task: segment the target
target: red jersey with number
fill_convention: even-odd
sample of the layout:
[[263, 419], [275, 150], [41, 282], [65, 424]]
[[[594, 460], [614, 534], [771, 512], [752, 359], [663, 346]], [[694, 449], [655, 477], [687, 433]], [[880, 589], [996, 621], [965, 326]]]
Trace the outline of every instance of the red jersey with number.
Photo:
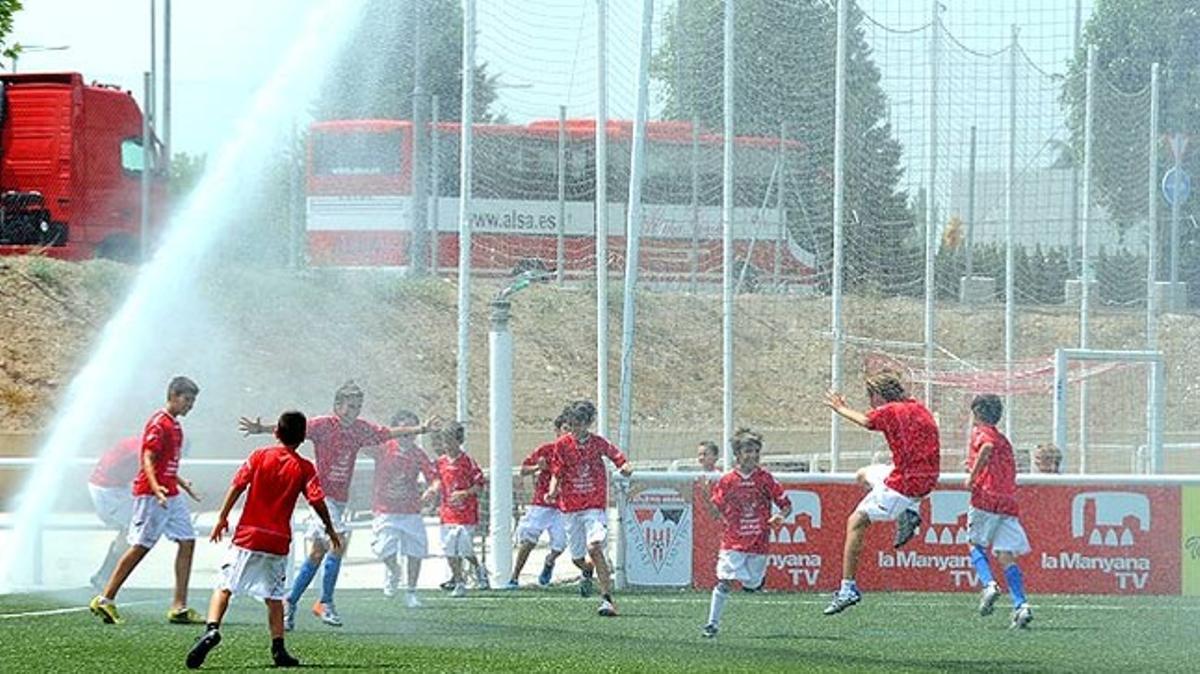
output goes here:
[[105, 488], [128, 487], [139, 471], [140, 463], [141, 439], [137, 437], [130, 437], [121, 440], [100, 457], [89, 479], [90, 484]]
[[971, 505], [982, 510], [1005, 515], [1018, 516], [1019, 510], [1016, 495], [1016, 470], [1015, 459], [1010, 442], [999, 429], [991, 425], [975, 425], [971, 433], [968, 457], [968, 466], [973, 468], [983, 446], [990, 443], [992, 447], [989, 460], [977, 476], [971, 495]]
[[936, 487], [940, 472], [940, 448], [939, 431], [932, 415], [924, 405], [913, 399], [890, 402], [867, 412], [868, 428], [883, 433], [891, 449], [894, 468], [885, 481], [886, 486], [904, 495], [914, 498], [924, 497]]
[[617, 447], [602, 437], [593, 434], [581, 445], [573, 434], [566, 434], [554, 442], [551, 454], [551, 473], [558, 478], [558, 508], [564, 512], [575, 512], [592, 509], [604, 509], [607, 505], [607, 475], [603, 457], [608, 457], [618, 469], [626, 463], [626, 458]]
[[464, 452], [454, 459], [445, 454], [437, 458], [436, 467], [440, 483], [441, 503], [439, 507], [439, 516], [443, 524], [460, 525], [477, 525], [479, 520], [478, 507], [478, 496], [472, 494], [456, 502], [451, 500], [451, 493], [466, 490], [474, 486], [483, 486], [485, 481], [482, 471], [476, 462]]
[[393, 438], [375, 453], [375, 469], [373, 491], [373, 511], [382, 514], [419, 514], [421, 510], [421, 497], [424, 490], [418, 478], [423, 475], [428, 485], [437, 479], [437, 472], [432, 462], [422, 448], [411, 442], [403, 445]]
[[[139, 466], [144, 456], [149, 455], [153, 457], [157, 483], [166, 488], [168, 497], [178, 495], [178, 469], [183, 438], [182, 429], [177, 419], [165, 410], [159, 410], [150, 418], [145, 427], [141, 441], [139, 460]], [[153, 496], [149, 480], [143, 470], [139, 470], [133, 482], [133, 496]]]
[[307, 426], [307, 438], [313, 442], [317, 472], [327, 497], [343, 503], [349, 500], [349, 492], [358, 453], [362, 448], [379, 445], [390, 439], [389, 429], [359, 418], [345, 424], [336, 414], [309, 419]]
[[246, 502], [234, 533], [233, 544], [245, 549], [279, 555], [289, 554], [291, 538], [291, 520], [297, 498], [302, 494], [310, 504], [322, 502], [325, 496], [313, 464], [294, 451], [283, 446], [274, 446], [254, 450], [233, 477], [232, 485], [236, 488], [248, 488]]
[[757, 554], [767, 554], [770, 530], [769, 522], [772, 512], [772, 504], [782, 509], [790, 505], [782, 486], [770, 473], [757, 466], [749, 475], [734, 470], [726, 474], [717, 482], [712, 491], [712, 502], [721, 513], [725, 526], [721, 546], [721, 550], [736, 551]]
[[551, 456], [555, 443], [551, 442], [540, 446], [524, 459], [521, 466], [532, 467], [538, 466], [540, 461], [545, 461], [546, 467], [535, 474], [535, 480], [534, 489], [530, 504], [532, 505], [555, 508], [557, 504], [548, 502], [545, 498], [550, 486], [551, 474], [549, 467]]

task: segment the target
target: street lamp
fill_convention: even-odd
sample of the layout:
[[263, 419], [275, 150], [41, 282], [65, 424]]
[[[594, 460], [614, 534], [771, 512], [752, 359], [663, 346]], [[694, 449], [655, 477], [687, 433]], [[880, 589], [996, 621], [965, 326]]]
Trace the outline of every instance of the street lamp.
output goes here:
[[18, 62], [20, 54], [51, 51], [63, 51], [69, 49], [69, 45], [46, 46], [44, 45], [24, 45], [16, 42], [13, 49], [12, 66], [12, 73], [18, 72]]

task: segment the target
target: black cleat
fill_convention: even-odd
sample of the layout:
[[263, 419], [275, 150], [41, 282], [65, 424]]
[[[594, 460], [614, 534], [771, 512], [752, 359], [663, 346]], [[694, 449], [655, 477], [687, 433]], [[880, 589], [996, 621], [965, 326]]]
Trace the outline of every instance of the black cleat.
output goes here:
[[272, 655], [273, 662], [276, 667], [299, 667], [301, 663], [299, 660], [283, 649], [279, 649], [277, 650], [273, 650]]
[[894, 548], [898, 549], [912, 539], [921, 523], [921, 518], [918, 512], [905, 509], [898, 517], [896, 535], [894, 544]]
[[221, 642], [221, 635], [219, 631], [215, 629], [210, 629], [203, 634], [188, 653], [186, 659], [186, 666], [190, 669], [197, 669], [203, 664], [209, 652]]

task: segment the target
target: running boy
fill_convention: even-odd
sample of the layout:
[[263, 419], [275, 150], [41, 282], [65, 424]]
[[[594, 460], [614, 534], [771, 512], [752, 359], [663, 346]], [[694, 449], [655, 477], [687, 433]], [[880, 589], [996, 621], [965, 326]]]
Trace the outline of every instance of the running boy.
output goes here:
[[205, 631], [186, 656], [186, 666], [192, 669], [200, 667], [211, 650], [221, 642], [220, 625], [233, 594], [252, 596], [266, 603], [273, 664], [279, 667], [296, 667], [301, 663], [284, 648], [283, 601], [286, 594], [286, 577], [291, 538], [290, 522], [297, 498], [303, 494], [321, 521], [334, 550], [340, 550], [341, 543], [324, 501], [324, 494], [312, 463], [297, 453], [297, 447], [305, 440], [307, 420], [299, 411], [286, 411], [279, 417], [274, 433], [281, 445], [256, 449], [238, 470], [227, 493], [210, 538], [212, 542], [219, 543], [227, 530], [230, 511], [243, 492], [249, 492], [210, 601]]
[[[363, 391], [352, 381], [348, 381], [335, 392], [333, 414], [308, 419], [306, 436], [313, 442], [317, 473], [327, 497], [326, 503], [336, 530], [343, 541], [342, 551], [329, 551], [328, 540], [320, 523], [310, 519], [307, 536], [311, 541], [311, 551], [297, 574], [285, 607], [285, 630], [294, 630], [296, 608], [300, 599], [324, 561], [322, 593], [320, 598], [313, 606], [313, 613], [326, 625], [338, 627], [344, 625], [334, 605], [333, 596], [341, 566], [343, 552], [349, 543], [348, 503], [350, 489], [358, 453], [362, 448], [379, 445], [395, 437], [425, 433], [436, 426], [436, 418], [423, 426], [387, 428], [359, 418], [364, 398]], [[274, 428], [263, 424], [260, 418], [241, 417], [238, 428], [247, 435], [274, 432]]]
[[1016, 469], [1013, 451], [1010, 442], [996, 426], [1002, 416], [1003, 406], [1000, 398], [993, 394], [975, 396], [972, 405], [974, 426], [972, 430], [966, 467], [969, 473], [964, 486], [972, 493], [968, 513], [969, 554], [982, 585], [979, 611], [982, 616], [990, 615], [1001, 592], [993, 576], [987, 553], [989, 544], [1003, 568], [1013, 605], [1011, 628], [1026, 628], [1034, 618], [1024, 592], [1023, 576], [1015, 558], [1031, 551], [1028, 538], [1018, 518], [1019, 510], [1016, 495]]
[[[736, 460], [736, 467], [721, 478], [713, 488], [710, 507], [714, 515], [724, 521], [724, 532], [716, 568], [717, 582], [713, 589], [708, 620], [701, 633], [705, 637], [712, 638], [718, 634], [721, 616], [735, 580], [750, 589], [761, 588], [765, 578], [770, 528], [779, 525], [791, 513], [791, 505], [782, 487], [770, 473], [759, 466], [762, 444], [762, 436], [742, 427], [733, 436], [731, 443]], [[781, 511], [772, 515], [772, 503]]]
[[598, 610], [599, 616], [616, 617], [617, 612], [611, 596], [612, 588], [610, 568], [605, 556], [607, 540], [607, 472], [602, 458], [607, 457], [626, 478], [632, 473], [632, 467], [618, 448], [602, 437], [590, 433], [589, 429], [594, 420], [596, 411], [593, 402], [582, 400], [571, 404], [566, 411], [569, 433], [555, 441], [550, 460], [551, 482], [546, 497], [547, 502], [557, 502], [565, 517], [573, 560], [581, 569], [586, 565], [585, 554], [591, 558], [601, 590], [602, 600]]
[[[441, 520], [441, 536], [444, 553], [451, 568], [453, 584], [452, 597], [465, 597], [465, 576], [463, 566], [464, 559], [477, 569], [477, 576], [485, 573], [475, 557], [474, 548], [474, 537], [479, 520], [478, 497], [486, 483], [479, 465], [461, 449], [465, 438], [465, 429], [459, 422], [452, 422], [434, 436], [436, 441], [445, 453], [437, 458], [436, 465], [441, 494], [439, 513]], [[487, 588], [486, 578], [476, 578], [480, 587]]]
[[[519, 589], [519, 575], [543, 531], [548, 533], [550, 550], [538, 579], [538, 584], [544, 587], [549, 585], [552, 579], [554, 563], [565, 549], [567, 538], [562, 514], [555, 504], [546, 500], [546, 495], [550, 485], [549, 455], [555, 445], [553, 441], [540, 446], [527, 456], [521, 464], [520, 475], [536, 475], [533, 494], [528, 508], [518, 523], [517, 536], [519, 547], [511, 578], [506, 585], [507, 589]], [[566, 414], [560, 414], [554, 421], [556, 440], [567, 432]]]
[[140, 468], [141, 437], [133, 436], [121, 440], [100, 457], [88, 481], [88, 489], [96, 514], [103, 523], [117, 532], [98, 571], [88, 581], [96, 592], [102, 591], [118, 561], [128, 548], [127, 536], [132, 514], [133, 499], [131, 491], [131, 485]]
[[[372, 550], [385, 564], [384, 596], [394, 597], [404, 574], [399, 563], [399, 556], [407, 557], [406, 604], [411, 609], [421, 605], [416, 593], [422, 561], [427, 555], [427, 534], [421, 513], [422, 502], [434, 499], [439, 489], [438, 475], [433, 463], [410, 434], [390, 441], [374, 453], [375, 467], [373, 497]], [[417, 426], [420, 422], [416, 414], [402, 409], [392, 418], [392, 425]], [[426, 488], [422, 488], [419, 482], [421, 475], [425, 478]]]
[[864, 428], [883, 433], [891, 450], [893, 467], [880, 481], [883, 471], [867, 471], [864, 475], [871, 485], [871, 491], [862, 500], [848, 519], [843, 561], [843, 578], [841, 586], [824, 612], [827, 616], [839, 613], [862, 599], [855, 581], [859, 555], [867, 528], [872, 522], [898, 521], [894, 547], [899, 548], [911, 539], [920, 523], [919, 502], [936, 487], [940, 471], [940, 445], [938, 429], [932, 415], [924, 405], [908, 396], [897, 373], [885, 370], [866, 377], [866, 387], [872, 409], [865, 414], [848, 407], [842, 394], [829, 391], [827, 405], [844, 418]]
[[145, 426], [140, 445], [140, 469], [132, 484], [133, 501], [128, 540], [130, 547], [122, 555], [108, 580], [102, 593], [94, 597], [89, 604], [90, 611], [109, 624], [122, 623], [114, 600], [125, 581], [163, 534], [178, 544], [175, 565], [175, 584], [173, 601], [167, 615], [169, 623], [192, 624], [203, 622], [198, 613], [187, 607], [187, 594], [195, 543], [195, 532], [186, 503], [179, 494], [181, 489], [198, 502], [201, 498], [192, 488], [192, 483], [177, 474], [184, 434], [178, 419], [186, 415], [193, 407], [200, 388], [191, 379], [177, 375], [168, 384], [166, 406], [153, 414]]

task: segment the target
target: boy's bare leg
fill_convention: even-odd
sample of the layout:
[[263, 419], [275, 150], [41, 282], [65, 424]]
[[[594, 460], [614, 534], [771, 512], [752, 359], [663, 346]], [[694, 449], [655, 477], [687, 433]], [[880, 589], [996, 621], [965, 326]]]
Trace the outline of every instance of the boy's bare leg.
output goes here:
[[392, 581], [393, 583], [398, 584], [400, 579], [402, 576], [402, 570], [399, 562], [396, 556], [384, 557], [383, 561], [388, 572], [388, 576]]
[[183, 540], [178, 542], [178, 549], [174, 565], [175, 577], [175, 588], [171, 609], [176, 610], [187, 607], [187, 596], [194, 553], [195, 540]]
[[465, 583], [465, 578], [463, 574], [463, 560], [459, 557], [448, 557], [447, 560], [450, 566], [452, 574], [452, 580], [457, 584], [461, 584]]
[[[207, 622], [211, 624], [220, 624], [228, 608], [231, 596], [231, 591], [224, 589], [215, 589], [211, 595], [207, 616]], [[282, 622], [282, 611], [279, 618]]]
[[407, 586], [409, 590], [416, 590], [418, 582], [423, 559], [421, 557], [409, 556], [407, 559]]
[[612, 590], [610, 569], [605, 556], [603, 543], [597, 542], [588, 546], [588, 551], [594, 567], [600, 590], [601, 595], [610, 595]]
[[276, 599], [266, 599], [265, 602], [267, 609], [268, 625], [272, 640], [284, 638], [284, 613], [282, 600]]
[[863, 543], [865, 532], [870, 524], [869, 518], [863, 512], [853, 512], [847, 522], [847, 528], [844, 548], [843, 563], [843, 580], [851, 580], [855, 578], [859, 561], [859, 556]]
[[573, 564], [583, 572], [587, 574], [591, 573], [594, 569], [593, 565], [584, 557], [572, 559]]
[[534, 544], [524, 540], [520, 545], [518, 549], [517, 557], [515, 561], [511, 578], [512, 581], [518, 581], [520, 573], [526, 563], [529, 556], [534, 547]]
[[139, 545], [133, 545], [122, 556], [107, 583], [101, 596], [111, 601], [115, 599], [117, 594], [128, 577], [148, 552], [149, 548]]

